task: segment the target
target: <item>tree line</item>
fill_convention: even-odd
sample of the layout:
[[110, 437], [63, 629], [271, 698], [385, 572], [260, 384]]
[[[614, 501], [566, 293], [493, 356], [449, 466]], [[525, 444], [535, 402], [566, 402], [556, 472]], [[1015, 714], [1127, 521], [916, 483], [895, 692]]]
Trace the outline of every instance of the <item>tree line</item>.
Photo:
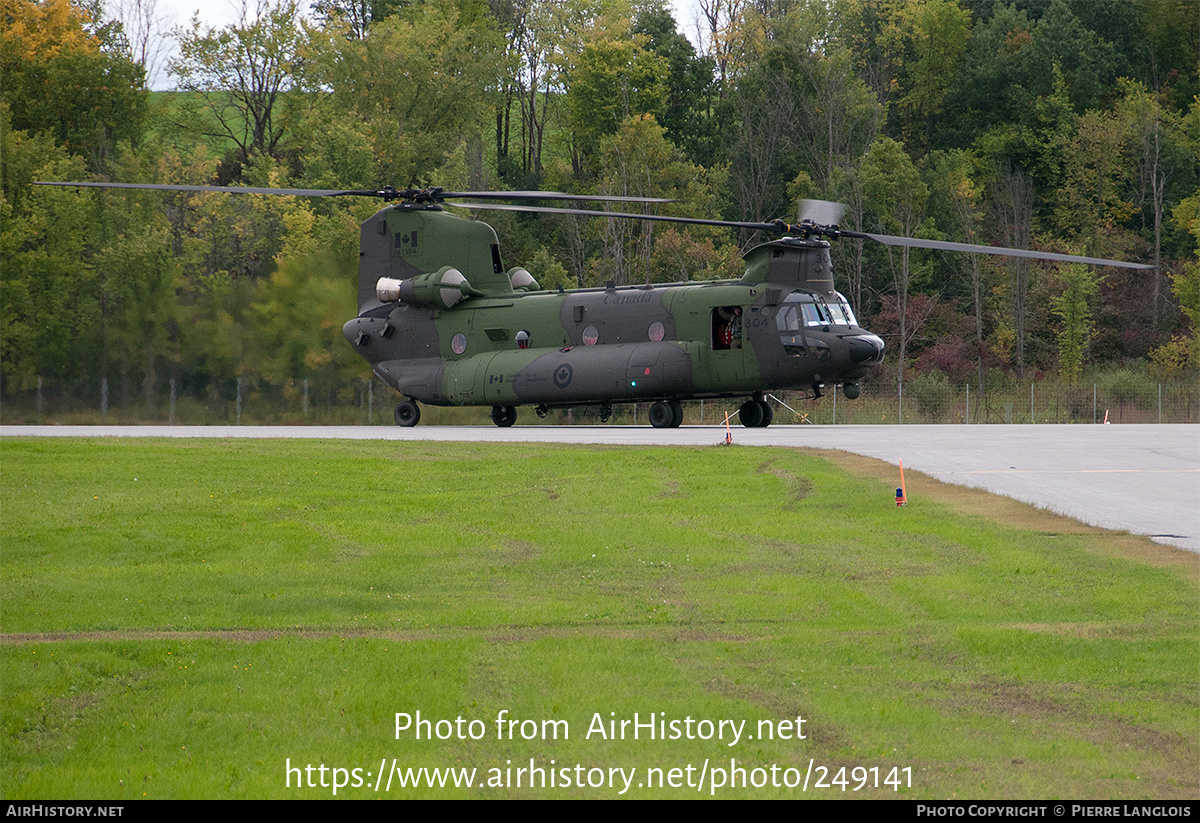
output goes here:
[[[1200, 369], [1200, 265], [1196, 251], [1200, 230], [1200, 4], [1193, 0], [700, 0], [698, 21], [676, 21], [662, 0], [318, 0], [307, 17], [295, 0], [257, 0], [234, 25], [212, 29], [196, 21], [175, 31], [180, 55], [168, 66], [176, 91], [147, 90], [147, 0], [105, 9], [98, 0], [0, 0], [0, 375], [6, 395], [30, 389], [40, 376], [103, 383], [125, 405], [142, 393], [149, 409], [168, 379], [199, 397], [258, 382], [284, 392], [301, 381], [334, 386], [367, 372], [341, 338], [341, 324], [355, 314], [357, 227], [379, 204], [347, 200], [99, 190], [56, 190], [30, 185], [40, 179], [347, 189], [433, 185], [457, 189], [535, 189], [672, 198], [671, 214], [739, 220], [795, 219], [798, 199], [817, 198], [848, 204], [841, 225], [863, 231], [1041, 249], [1154, 263], [1155, 270], [1101, 269], [840, 242], [835, 249], [836, 280], [865, 325], [888, 340], [888, 364], [875, 379], [973, 382], [978, 393], [1007, 378], [1051, 373], [1073, 383], [1089, 368], [1140, 368], [1162, 379], [1195, 379]], [[743, 231], [504, 212], [487, 216], [500, 237], [506, 265], [523, 264], [546, 287], [739, 277], [741, 252], [764, 239]]]

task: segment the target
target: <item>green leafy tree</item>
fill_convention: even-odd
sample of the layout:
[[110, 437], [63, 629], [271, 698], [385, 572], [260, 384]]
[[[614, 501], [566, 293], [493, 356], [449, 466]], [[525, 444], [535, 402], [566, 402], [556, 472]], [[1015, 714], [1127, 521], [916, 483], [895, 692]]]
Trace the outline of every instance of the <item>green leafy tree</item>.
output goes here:
[[666, 136], [694, 162], [703, 165], [713, 165], [719, 150], [719, 138], [714, 111], [717, 95], [715, 76], [715, 60], [698, 55], [689, 40], [677, 31], [676, 22], [668, 8], [661, 1], [640, 9], [634, 22], [633, 33], [646, 39], [645, 48], [666, 61], [666, 104], [659, 121], [666, 131]]
[[[1147, 87], [1165, 92], [1169, 96], [1175, 111], [1184, 111], [1200, 94], [1200, 62], [1195, 59], [1200, 50], [1200, 5], [1188, 0], [1161, 0], [1157, 2], [1137, 4], [1142, 36], [1125, 38], [1127, 44], [1141, 51], [1140, 69], [1137, 75]], [[1121, 3], [1121, 12], [1127, 12], [1127, 4]], [[1116, 43], [1120, 38], [1110, 38]]]
[[730, 181], [731, 194], [736, 204], [736, 217], [741, 220], [762, 221], [787, 214], [791, 211], [787, 188], [788, 181], [794, 180], [802, 169], [802, 161], [798, 145], [800, 113], [795, 91], [799, 76], [796, 51], [787, 47], [769, 48], [760, 61], [744, 73], [721, 105], [720, 116], [726, 136], [726, 150], [730, 164]]
[[304, 47], [308, 38], [297, 0], [259, 0], [252, 13], [246, 5], [240, 21], [219, 29], [203, 26], [197, 15], [180, 38], [180, 57], [170, 63], [169, 72], [178, 79], [179, 90], [192, 93], [202, 101], [202, 115], [193, 121], [202, 134], [228, 139], [236, 147], [235, 167], [228, 177], [237, 178], [241, 168], [257, 156], [281, 157], [289, 120], [297, 116], [291, 109], [304, 99], [298, 93], [304, 79]]
[[616, 133], [623, 122], [634, 116], [647, 115], [659, 118], [665, 111], [667, 61], [629, 41], [602, 40], [588, 43], [576, 60], [571, 73], [571, 84], [567, 99], [576, 155], [574, 164], [577, 174], [591, 172], [589, 158], [594, 155], [602, 138]]
[[[931, 211], [939, 212], [939, 222], [950, 236], [971, 243], [980, 243], [979, 235], [984, 215], [983, 188], [978, 181], [977, 159], [970, 152], [952, 151], [945, 153], [937, 152], [930, 156], [926, 175], [931, 191]], [[946, 262], [960, 272], [968, 286], [973, 317], [977, 382], [976, 396], [979, 403], [986, 390], [986, 376], [985, 309], [991, 289], [991, 273], [994, 267], [981, 260], [982, 255], [944, 255]]]
[[1054, 93], [1054, 85], [1061, 80], [1071, 112], [1080, 113], [1090, 108], [1097, 108], [1114, 81], [1116, 62], [1113, 46], [1082, 25], [1073, 12], [1074, 4], [1052, 0], [1036, 20], [1017, 5], [996, 5], [992, 16], [973, 28], [961, 75], [946, 97], [945, 107], [957, 113], [943, 144], [964, 146], [987, 130], [1005, 124], [1026, 128], [1035, 127], [1035, 120], [1045, 116], [1037, 109], [1037, 101]]
[[1081, 374], [1084, 361], [1094, 330], [1092, 304], [1099, 290], [1099, 281], [1093, 267], [1081, 264], [1070, 264], [1060, 267], [1058, 280], [1059, 290], [1051, 299], [1052, 311], [1061, 323], [1057, 337], [1060, 370], [1064, 378], [1072, 385], [1076, 384]]
[[343, 323], [355, 313], [355, 292], [341, 275], [353, 268], [353, 260], [336, 257], [324, 249], [296, 247], [278, 259], [274, 272], [258, 284], [248, 316], [251, 345], [243, 364], [247, 373], [278, 386], [309, 379], [330, 383], [358, 372], [361, 365], [353, 350], [346, 346], [341, 332]]
[[[925, 220], [929, 191], [903, 145], [887, 137], [880, 137], [870, 149], [862, 171], [864, 188], [873, 211], [881, 227], [888, 233], [906, 237], [917, 236]], [[909, 292], [915, 275], [912, 249], [904, 245], [897, 253], [888, 247], [888, 257], [895, 291], [898, 320], [898, 350], [897, 383], [903, 384], [907, 347], [914, 329], [908, 318]]]
[[803, 3], [784, 15], [766, 21], [767, 42], [758, 61], [738, 76], [737, 88], [730, 90], [721, 111], [731, 166], [730, 181], [738, 218], [760, 220], [795, 214], [786, 184], [804, 173], [817, 184], [816, 196], [831, 197], [851, 202], [850, 221], [862, 219], [861, 189], [857, 190], [856, 170], [884, 124], [885, 111], [866, 84], [853, 73], [855, 58], [845, 43], [844, 20], [822, 3]]
[[1133, 214], [1134, 206], [1126, 199], [1131, 173], [1128, 157], [1132, 135], [1128, 123], [1111, 113], [1089, 111], [1078, 119], [1075, 132], [1063, 148], [1063, 164], [1062, 185], [1056, 190], [1053, 219], [1057, 231], [1061, 236], [1080, 239], [1088, 253], [1112, 257], [1125, 250], [1111, 244], [1118, 239], [1119, 230]]
[[[140, 371], [147, 416], [152, 416], [161, 365], [174, 362], [172, 333], [177, 330], [177, 307], [175, 291], [179, 270], [179, 262], [171, 257], [168, 232], [161, 217], [151, 222], [141, 220], [127, 221], [114, 236], [108, 236], [92, 262], [98, 281], [101, 307], [101, 379], [107, 383], [109, 359], [116, 362], [121, 379], [122, 401], [127, 405], [131, 381]], [[145, 207], [134, 210], [135, 214], [146, 215]]]
[[713, 60], [717, 69], [717, 89], [722, 99], [733, 89], [740, 74], [753, 65], [755, 59], [761, 56], [766, 37], [763, 25], [764, 16], [755, 5], [747, 0], [698, 0], [700, 16], [700, 27], [699, 36], [702, 41], [702, 53]]
[[929, 146], [949, 92], [957, 82], [961, 72], [963, 56], [970, 41], [970, 14], [952, 0], [908, 0], [892, 9], [893, 17], [882, 33], [881, 41], [895, 62], [899, 91], [897, 106], [901, 131], [906, 143], [918, 151]]
[[342, 117], [353, 117], [369, 137], [380, 178], [400, 187], [427, 180], [464, 139], [480, 145], [489, 90], [497, 89], [501, 52], [497, 35], [486, 18], [463, 24], [453, 6], [426, 4], [374, 24], [365, 39], [342, 42], [334, 53], [325, 56], [315, 79], [334, 90], [327, 103]]
[[[687, 187], [690, 168], [681, 158], [677, 149], [665, 139], [662, 127], [649, 114], [626, 119], [614, 134], [604, 137], [599, 147], [597, 159], [599, 168], [596, 193], [619, 196], [668, 197]], [[650, 260], [653, 249], [653, 222], [610, 218], [587, 228], [599, 234], [601, 255], [593, 264], [591, 280], [594, 284], [612, 280], [620, 286], [639, 279], [650, 282]]]
[[[1160, 325], [1166, 317], [1169, 288], [1164, 263], [1164, 247], [1180, 249], [1185, 245], [1171, 235], [1167, 215], [1173, 200], [1176, 204], [1195, 190], [1196, 147], [1188, 145], [1186, 126], [1189, 117], [1186, 112], [1173, 111], [1165, 94], [1153, 94], [1142, 84], [1122, 78], [1118, 83], [1123, 95], [1114, 108], [1114, 115], [1124, 123], [1130, 134], [1128, 161], [1132, 169], [1129, 197], [1136, 208], [1143, 238], [1152, 238], [1155, 270], [1148, 318], [1153, 325]], [[1200, 103], [1193, 102], [1193, 119], [1200, 115]]]
[[[819, 194], [852, 201], [851, 190], [837, 191], [837, 180], [852, 175], [879, 134], [886, 120], [887, 110], [878, 100], [868, 85], [854, 70], [855, 57], [842, 30], [843, 20], [822, 13], [824, 4], [810, 3], [798, 7], [777, 24], [778, 39], [802, 50], [796, 61], [798, 71], [795, 86], [798, 114], [795, 123], [801, 137], [797, 144], [806, 168], [817, 185]], [[849, 204], [861, 213], [861, 202]]]
[[[628, 0], [576, 0], [570, 4], [546, 0], [491, 0], [492, 17], [497, 21], [504, 45], [489, 63], [500, 76], [496, 104], [496, 136], [498, 172], [507, 180], [521, 183], [523, 187], [538, 187], [547, 169], [547, 148], [558, 149], [549, 139], [559, 117], [570, 118], [562, 103], [570, 91], [574, 63], [589, 42], [630, 40], [631, 9]], [[576, 174], [581, 154], [570, 157], [572, 145], [556, 157], [575, 160], [571, 174]], [[515, 108], [517, 124], [512, 123]]]
[[576, 288], [579, 284], [571, 278], [565, 266], [555, 258], [551, 252], [544, 247], [539, 247], [530, 260], [525, 264], [525, 268], [531, 273], [542, 289], [551, 290], [562, 288]]
[[[1160, 376], [1172, 378], [1185, 374], [1195, 375], [1200, 366], [1200, 259], [1194, 249], [1178, 271], [1171, 273], [1172, 290], [1188, 326], [1166, 343], [1151, 352], [1151, 360]], [[1173, 219], [1188, 230], [1195, 241], [1200, 242], [1200, 193], [1183, 200], [1174, 210]]]
[[0, 368], [7, 388], [30, 388], [39, 376], [77, 376], [96, 363], [89, 355], [87, 333], [99, 313], [94, 291], [95, 275], [88, 258], [93, 236], [91, 220], [93, 193], [29, 186], [32, 179], [70, 179], [86, 176], [81, 158], [68, 156], [46, 133], [31, 135], [10, 128], [4, 107], [0, 105], [0, 156], [4, 157], [0, 203], [0, 345]]

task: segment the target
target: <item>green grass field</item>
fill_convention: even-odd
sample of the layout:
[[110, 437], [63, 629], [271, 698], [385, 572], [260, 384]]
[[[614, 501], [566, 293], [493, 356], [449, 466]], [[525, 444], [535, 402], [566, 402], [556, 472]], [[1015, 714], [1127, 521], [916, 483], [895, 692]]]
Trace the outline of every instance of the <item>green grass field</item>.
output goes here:
[[5, 440], [0, 442], [0, 660], [3, 691], [2, 793], [5, 799], [334, 797], [392, 797], [1194, 798], [1200, 794], [1200, 603], [1196, 556], [1089, 527], [988, 495], [910, 476], [908, 508], [893, 506], [891, 469], [863, 458], [743, 447], [630, 448], [331, 441]]

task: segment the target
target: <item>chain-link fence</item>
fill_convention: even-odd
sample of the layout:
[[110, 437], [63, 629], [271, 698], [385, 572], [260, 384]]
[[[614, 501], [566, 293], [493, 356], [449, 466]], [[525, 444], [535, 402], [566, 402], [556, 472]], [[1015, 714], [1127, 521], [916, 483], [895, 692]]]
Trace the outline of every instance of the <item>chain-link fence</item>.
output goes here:
[[[944, 381], [915, 380], [901, 387], [865, 388], [860, 399], [850, 400], [829, 393], [819, 400], [798, 400], [797, 411], [804, 413], [808, 422], [823, 424], [979, 424], [1186, 423], [1200, 422], [1200, 384], [1193, 381], [1157, 382], [1143, 378], [1139, 380], [1100, 381], [1069, 386], [1048, 382], [1036, 382], [979, 392], [974, 385], [953, 385]], [[776, 422], [786, 422], [787, 418], [776, 414]]]
[[[46, 378], [25, 389], [0, 384], [0, 421], [6, 424], [353, 425], [393, 425], [392, 412], [399, 395], [377, 379], [294, 380], [281, 385], [243, 378], [199, 383], [167, 378], [150, 387], [97, 380], [58, 380]], [[851, 401], [829, 388], [816, 400], [809, 393], [787, 392], [769, 395], [776, 424], [1093, 423], [1200, 423], [1200, 382], [1189, 380], [1161, 383], [1125, 371], [1091, 382], [1069, 387], [1048, 381], [1012, 385], [980, 393], [973, 385], [954, 385], [943, 379], [915, 378], [901, 387], [864, 386], [861, 397]], [[727, 412], [735, 423], [740, 399], [685, 402], [686, 424], [721, 424]], [[422, 406], [422, 424], [491, 424], [487, 408], [442, 408]], [[580, 407], [552, 411], [543, 422], [555, 424], [599, 423], [599, 407]], [[610, 424], [648, 424], [649, 403], [615, 405]], [[518, 423], [537, 422], [532, 409], [522, 409]]]

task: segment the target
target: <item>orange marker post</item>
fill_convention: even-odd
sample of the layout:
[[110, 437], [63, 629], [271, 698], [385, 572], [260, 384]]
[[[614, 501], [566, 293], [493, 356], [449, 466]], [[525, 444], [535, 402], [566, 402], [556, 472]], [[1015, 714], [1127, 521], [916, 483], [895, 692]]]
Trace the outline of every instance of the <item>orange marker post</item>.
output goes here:
[[901, 487], [896, 489], [896, 503], [897, 507], [903, 506], [907, 504], [902, 460], [899, 461]]
[[732, 438], [730, 426], [729, 421], [729, 412], [725, 412], [725, 416], [726, 438], [725, 442], [728, 445], [732, 443]]

